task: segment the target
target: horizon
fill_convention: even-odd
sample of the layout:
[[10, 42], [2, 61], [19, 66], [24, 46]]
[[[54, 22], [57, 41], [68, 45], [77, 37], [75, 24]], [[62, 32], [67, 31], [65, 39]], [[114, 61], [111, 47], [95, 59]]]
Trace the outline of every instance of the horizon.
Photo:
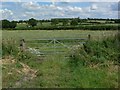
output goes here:
[[[73, 19], [77, 18], [82, 19], [88, 19], [88, 18], [82, 18], [78, 17], [72, 18], [66, 18], [62, 17], [64, 18], [56, 18], [44, 19], [36, 19], [34, 18], [32, 19], [39, 20], [46, 20], [59, 19]], [[103, 20], [108, 20], [106, 19], [112, 20], [116, 20], [120, 18], [115, 19], [117, 18], [114, 19], [110, 18], [90, 18], [89, 19], [93, 19], [94, 21], [94, 19]], [[0, 20], [0, 21], [4, 20], [13, 21], [22, 21], [20, 20], [25, 21], [29, 21], [27, 20], [31, 19], [33, 18], [29, 18], [29, 19], [21, 20], [23, 19], [17, 20], [12, 20], [4, 19]]]

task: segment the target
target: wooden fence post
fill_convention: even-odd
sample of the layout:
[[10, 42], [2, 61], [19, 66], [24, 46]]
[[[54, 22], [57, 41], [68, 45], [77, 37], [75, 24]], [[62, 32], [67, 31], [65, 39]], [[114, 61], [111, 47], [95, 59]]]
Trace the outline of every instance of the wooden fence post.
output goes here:
[[20, 49], [22, 52], [25, 51], [26, 47], [24, 38], [23, 40], [22, 38], [20, 41]]
[[91, 38], [91, 35], [89, 33], [88, 35], [88, 39], [90, 42]]

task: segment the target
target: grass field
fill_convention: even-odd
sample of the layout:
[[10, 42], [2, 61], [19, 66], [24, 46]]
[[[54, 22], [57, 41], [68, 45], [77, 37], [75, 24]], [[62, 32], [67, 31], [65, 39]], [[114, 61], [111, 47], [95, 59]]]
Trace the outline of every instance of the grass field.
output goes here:
[[[50, 52], [48, 53], [54, 52], [54, 48], [56, 52], [57, 51], [63, 51], [67, 50], [66, 47], [65, 47], [59, 43], [54, 44], [56, 45], [56, 49], [55, 49], [53, 44], [54, 42], [50, 44], [47, 44], [51, 42], [50, 40], [44, 43], [40, 43], [39, 41], [39, 44], [37, 40], [35, 43], [35, 40], [40, 39], [50, 39], [57, 38], [55, 39], [59, 38], [63, 39], [62, 41], [60, 41], [61, 43], [68, 47], [72, 47], [73, 45], [77, 45], [80, 43], [76, 43], [75, 40], [73, 40], [68, 43], [67, 44], [65, 40], [64, 40], [64, 38], [86, 38], [84, 39], [88, 38], [89, 33], [91, 35], [91, 39], [94, 40], [101, 40], [112, 35], [113, 36], [118, 32], [116, 31], [92, 31], [86, 30], [88, 31], [80, 30], [53, 30], [55, 31], [51, 30], [39, 30], [41, 31], [33, 30], [27, 30], [29, 31], [24, 30], [26, 31], [22, 30], [21, 31], [20, 30], [16, 31], [3, 31], [2, 34], [3, 39], [7, 39], [8, 37], [8, 39], [12, 38], [14, 39], [15, 37], [16, 41], [18, 41], [19, 43], [20, 39], [25, 39], [25, 41], [31, 40], [29, 41], [31, 42], [27, 42], [27, 45], [34, 48], [38, 48], [41, 52], [41, 50], [45, 52], [48, 51]], [[34, 43], [30, 43], [32, 42], [34, 41]], [[76, 42], [80, 42], [82, 41], [78, 41]], [[65, 41], [65, 45], [64, 42]]]
[[[71, 45], [71, 49], [62, 48], [66, 52], [62, 54], [56, 54], [56, 53], [49, 55], [37, 57], [32, 54], [28, 55], [26, 53], [21, 54], [17, 54], [17, 59], [12, 56], [6, 56], [6, 57], [2, 59], [3, 63], [2, 71], [3, 75], [3, 82], [2, 86], [5, 87], [10, 87], [10, 88], [14, 87], [21, 88], [19, 87], [26, 88], [38, 88], [42, 87], [57, 88], [117, 88], [118, 86], [118, 65], [113, 63], [115, 62], [112, 60], [105, 60], [106, 59], [104, 58], [110, 59], [114, 59], [113, 56], [109, 57], [103, 56], [98, 59], [102, 60], [104, 60], [104, 63], [90, 65], [86, 66], [82, 65], [82, 59], [88, 60], [88, 59], [92, 58], [97, 61], [96, 57], [88, 54], [87, 53], [84, 57], [84, 53], [83, 49], [82, 52], [77, 51], [77, 49], [73, 46], [77, 43], [73, 44], [72, 42], [70, 43], [63, 43], [68, 46]], [[22, 30], [20, 31], [3, 31], [2, 34], [3, 39], [6, 40], [13, 39], [19, 42], [19, 40], [23, 38], [27, 41], [28, 40], [37, 39], [41, 39], [48, 38], [46, 39], [53, 38], [87, 38], [88, 34], [92, 35], [91, 36], [92, 41], [99, 41], [103, 40], [108, 37], [112, 37], [118, 32], [116, 31], [94, 31], [64, 30], [56, 31], [58, 30], [52, 31], [53, 30], [48, 31], [42, 30], [39, 31], [35, 30], [28, 30], [26, 31]], [[75, 57], [81, 53], [79, 64], [77, 65], [71, 62], [70, 58], [68, 58], [69, 54], [71, 54], [71, 53], [75, 54]], [[38, 46], [36, 42], [34, 43], [30, 43], [28, 42], [27, 46], [35, 48], [38, 47], [40, 50], [46, 48], [44, 49], [50, 50], [49, 46], [39, 45]], [[101, 44], [100, 50], [104, 50], [105, 49], [114, 55], [116, 55], [116, 51], [110, 45], [110, 48], [101, 48], [102, 46]], [[97, 45], [94, 46], [90, 46], [95, 50], [97, 50], [93, 48], [95, 48], [99, 49], [100, 48], [95, 46]], [[11, 46], [11, 48], [15, 48], [13, 42], [13, 46]], [[62, 50], [61, 47], [60, 49], [56, 49], [56, 51], [58, 50]], [[50, 46], [54, 46], [51, 43]], [[22, 55], [22, 57], [20, 56], [18, 55]], [[115, 44], [110, 44], [113, 45]]]
[[116, 31], [93, 31], [85, 30], [87, 31], [83, 30], [23, 30], [9, 31], [5, 31], [5, 29], [2, 33], [2, 37], [3, 39], [6, 38], [15, 38], [17, 40], [21, 38], [28, 39], [33, 39], [48, 38], [68, 38], [68, 37], [72, 38], [76, 38], [87, 37], [88, 34], [92, 34], [90, 35], [94, 37], [92, 38], [95, 39], [99, 37], [99, 38], [103, 38], [104, 34], [106, 36], [110, 36], [115, 34], [116, 33], [118, 32]]

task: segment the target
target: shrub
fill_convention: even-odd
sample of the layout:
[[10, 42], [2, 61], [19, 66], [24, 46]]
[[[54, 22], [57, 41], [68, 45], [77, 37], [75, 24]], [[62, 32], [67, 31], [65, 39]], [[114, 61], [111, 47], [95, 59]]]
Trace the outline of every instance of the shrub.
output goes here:
[[[89, 41], [84, 44], [83, 43], [83, 48], [79, 48], [74, 50], [74, 52], [75, 53], [70, 53], [70, 62], [75, 64], [76, 65], [82, 63], [82, 65], [86, 65], [95, 64], [103, 63], [107, 61], [112, 61], [116, 63], [118, 63], [118, 61], [120, 57], [120, 55], [118, 47], [116, 46], [119, 42], [120, 43], [118, 39], [117, 44], [116, 43], [116, 36], [114, 37], [110, 38], [112, 37], [110, 37], [105, 40], [101, 41]], [[73, 50], [71, 51], [73, 52]]]

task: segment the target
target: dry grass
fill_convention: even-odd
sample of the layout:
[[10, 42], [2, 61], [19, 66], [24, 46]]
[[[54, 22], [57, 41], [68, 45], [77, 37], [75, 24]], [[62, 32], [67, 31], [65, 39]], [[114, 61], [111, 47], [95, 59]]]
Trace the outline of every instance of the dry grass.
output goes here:
[[[34, 69], [33, 69], [29, 66], [28, 65], [21, 62], [16, 61], [14, 58], [9, 56], [10, 57], [5, 58], [1, 60], [2, 66], [3, 70], [4, 68], [4, 73], [5, 73], [4, 76], [6, 74], [6, 76], [10, 76], [12, 78], [13, 77], [17, 77], [15, 78], [19, 77], [19, 79], [14, 81], [17, 81], [12, 83], [14, 83], [14, 87], [20, 87], [22, 83], [24, 83], [35, 78], [36, 78], [37, 75], [35, 74], [39, 71]], [[18, 68], [16, 68], [16, 64], [20, 64], [22, 66]], [[4, 81], [5, 77], [3, 76], [3, 83], [6, 83]], [[9, 70], [10, 66], [12, 66], [11, 69], [10, 68]], [[10, 81], [12, 80], [10, 79], [9, 79]]]

